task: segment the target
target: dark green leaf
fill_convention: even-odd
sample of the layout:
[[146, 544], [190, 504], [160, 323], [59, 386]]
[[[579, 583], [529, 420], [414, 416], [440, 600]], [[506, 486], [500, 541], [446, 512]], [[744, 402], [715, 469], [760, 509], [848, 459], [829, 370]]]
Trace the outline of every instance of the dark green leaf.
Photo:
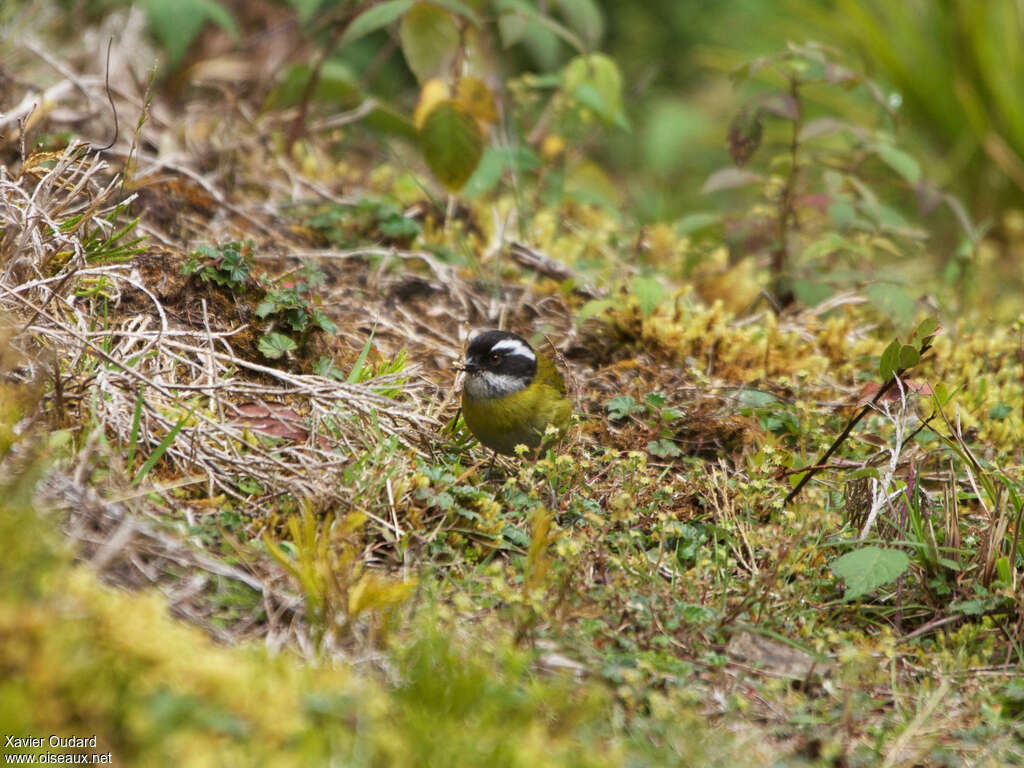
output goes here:
[[419, 132], [419, 144], [424, 157], [431, 170], [444, 185], [452, 191], [462, 187], [476, 169], [483, 153], [484, 139], [477, 121], [453, 101], [445, 100], [437, 104], [426, 117]]
[[893, 340], [887, 347], [880, 358], [879, 371], [879, 375], [882, 382], [888, 382], [899, 367], [899, 358], [901, 346], [899, 340]]
[[899, 359], [898, 368], [906, 370], [916, 365], [920, 360], [920, 353], [918, 349], [910, 345], [904, 345], [900, 348], [899, 355]]

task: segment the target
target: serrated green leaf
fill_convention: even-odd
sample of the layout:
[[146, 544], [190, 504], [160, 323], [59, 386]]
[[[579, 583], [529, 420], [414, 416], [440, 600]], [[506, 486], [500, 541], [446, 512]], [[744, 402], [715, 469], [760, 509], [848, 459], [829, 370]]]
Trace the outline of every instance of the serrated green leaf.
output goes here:
[[289, 337], [283, 334], [274, 332], [266, 335], [259, 340], [258, 347], [262, 354], [268, 358], [273, 359], [277, 359], [287, 353], [297, 349], [297, 344]]
[[371, 7], [358, 16], [348, 25], [339, 42], [339, 46], [342, 47], [362, 37], [386, 26], [400, 17], [412, 6], [413, 0], [386, 0], [386, 1]]
[[445, 100], [438, 103], [426, 117], [418, 134], [420, 149], [428, 165], [437, 178], [450, 190], [459, 190], [476, 169], [483, 154], [484, 139], [477, 121], [461, 107], [451, 100]]
[[871, 592], [877, 588], [893, 581], [906, 572], [910, 564], [908, 556], [900, 550], [886, 549], [874, 546], [867, 546], [848, 553], [831, 562], [831, 569], [835, 575], [843, 580], [846, 584], [845, 600], [853, 600]]
[[329, 334], [335, 334], [337, 331], [337, 325], [321, 310], [317, 309], [313, 309], [312, 314], [314, 322], [324, 331]]
[[621, 395], [609, 400], [606, 406], [609, 416], [612, 420], [619, 420], [639, 411], [643, 411], [645, 409], [630, 396], [626, 395]]
[[421, 83], [444, 73], [453, 61], [458, 51], [460, 40], [460, 34], [453, 17], [449, 11], [427, 2], [416, 2], [403, 16], [399, 31], [403, 54], [410, 69]]
[[656, 409], [662, 408], [667, 402], [667, 397], [661, 393], [655, 392], [650, 392], [645, 395], [645, 400], [647, 404]]
[[655, 456], [662, 458], [674, 458], [682, 455], [680, 449], [672, 441], [665, 439], [660, 439], [648, 443], [648, 452]]

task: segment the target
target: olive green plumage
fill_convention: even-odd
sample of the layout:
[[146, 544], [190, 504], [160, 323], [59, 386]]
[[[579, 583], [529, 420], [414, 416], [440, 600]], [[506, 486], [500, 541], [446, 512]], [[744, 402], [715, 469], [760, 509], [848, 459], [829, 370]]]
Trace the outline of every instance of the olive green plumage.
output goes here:
[[571, 403], [567, 397], [564, 380], [552, 362], [541, 355], [536, 355], [523, 338], [504, 332], [490, 331], [475, 338], [470, 346], [466, 363], [467, 378], [462, 397], [462, 410], [466, 425], [483, 445], [500, 453], [513, 455], [518, 444], [523, 444], [532, 450], [539, 447], [549, 424], [564, 433], [571, 420]]

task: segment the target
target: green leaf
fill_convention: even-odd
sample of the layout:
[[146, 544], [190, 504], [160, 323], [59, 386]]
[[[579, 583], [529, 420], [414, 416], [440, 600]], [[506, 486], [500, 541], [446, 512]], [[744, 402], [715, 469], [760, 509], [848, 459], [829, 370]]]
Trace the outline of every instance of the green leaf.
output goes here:
[[566, 66], [563, 73], [563, 87], [565, 92], [579, 103], [592, 109], [607, 123], [628, 129], [629, 125], [624, 109], [622, 91], [622, 77], [618, 67], [612, 59], [602, 53], [575, 57]]
[[999, 421], [1006, 419], [1012, 412], [1012, 407], [1003, 403], [999, 403], [990, 408], [989, 417], [994, 420]]
[[360, 381], [364, 365], [372, 345], [372, 342], [375, 331], [375, 326], [370, 335], [367, 339], [361, 352], [347, 378], [347, 383], [356, 383]]
[[386, 26], [397, 19], [411, 7], [413, 0], [386, 0], [386, 1], [371, 7], [359, 15], [348, 25], [339, 42], [340, 48], [362, 37]]
[[427, 2], [416, 2], [403, 16], [399, 31], [403, 53], [410, 69], [421, 83], [444, 73], [451, 64], [459, 50], [460, 34], [451, 12]]
[[672, 441], [665, 439], [660, 439], [648, 443], [648, 452], [655, 456], [662, 458], [674, 458], [682, 455], [680, 449]]
[[428, 165], [437, 178], [450, 190], [458, 190], [468, 180], [476, 169], [483, 153], [484, 138], [476, 119], [453, 101], [445, 100], [436, 104], [424, 121], [419, 133], [419, 146]]
[[877, 588], [893, 581], [906, 572], [910, 564], [909, 558], [901, 550], [885, 549], [874, 546], [868, 546], [848, 553], [831, 562], [831, 569], [835, 575], [846, 582], [845, 600], [853, 600], [871, 592]]
[[585, 303], [577, 313], [576, 319], [579, 326], [588, 318], [601, 314], [615, 306], [615, 301], [608, 299], [594, 299]]
[[926, 340], [935, 335], [938, 331], [940, 327], [939, 320], [934, 317], [927, 317], [920, 323], [914, 331], [911, 337], [911, 344], [920, 345]]
[[620, 395], [610, 400], [606, 405], [609, 416], [612, 420], [619, 420], [635, 413], [644, 411], [644, 407], [637, 403], [631, 396], [625, 395]]
[[638, 301], [642, 315], [649, 318], [664, 298], [665, 291], [660, 281], [652, 277], [637, 277], [632, 281], [631, 288]]
[[666, 396], [657, 392], [651, 392], [645, 395], [645, 401], [648, 405], [657, 410], [660, 410], [668, 401]]
[[595, 0], [554, 0], [560, 14], [570, 28], [577, 33], [589, 49], [593, 49], [597, 47], [604, 33], [604, 15]]
[[171, 66], [176, 68], [185, 52], [207, 22], [214, 22], [219, 26], [233, 39], [238, 40], [238, 30], [234, 18], [226, 8], [213, 0], [178, 0], [171, 2], [164, 0], [141, 0], [141, 5], [146, 14], [149, 27], [160, 42], [167, 54]]
[[136, 474], [131, 483], [132, 486], [137, 485], [152, 469], [162, 456], [195, 411], [197, 407], [193, 407], [189, 412], [180, 419], [164, 438], [153, 453]]
[[906, 370], [916, 365], [920, 360], [920, 353], [918, 349], [910, 345], [904, 345], [900, 348], [899, 355], [899, 368]]
[[261, 337], [258, 344], [258, 348], [265, 357], [272, 359], [277, 359], [287, 353], [297, 349], [297, 344], [289, 337], [283, 334], [274, 332]]
[[321, 310], [317, 309], [313, 309], [311, 313], [314, 321], [322, 330], [329, 334], [336, 334], [337, 330], [336, 324]]
[[899, 358], [901, 346], [899, 340], [893, 340], [887, 347], [881, 356], [879, 366], [879, 375], [882, 382], [888, 382], [899, 367]]
[[921, 169], [917, 160], [909, 154], [887, 144], [883, 144], [876, 147], [876, 152], [880, 159], [912, 185], [916, 186], [921, 180]]

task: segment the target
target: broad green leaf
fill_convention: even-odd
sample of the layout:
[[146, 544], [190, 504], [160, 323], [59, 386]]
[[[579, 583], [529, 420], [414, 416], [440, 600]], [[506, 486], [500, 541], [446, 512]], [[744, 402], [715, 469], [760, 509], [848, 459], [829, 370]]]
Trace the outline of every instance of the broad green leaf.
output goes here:
[[920, 344], [930, 337], [934, 336], [938, 331], [940, 326], [937, 318], [933, 317], [926, 317], [917, 327], [911, 337], [911, 343], [916, 344]]
[[900, 348], [899, 355], [899, 368], [906, 370], [916, 365], [920, 360], [920, 353], [918, 349], [910, 345], [904, 345]]
[[520, 173], [535, 170], [542, 164], [539, 159], [529, 146], [518, 146], [506, 148], [488, 146], [476, 170], [462, 190], [463, 195], [469, 197], [478, 197], [487, 193], [499, 183], [505, 170], [510, 169]]
[[880, 159], [912, 185], [916, 186], [921, 180], [921, 169], [917, 160], [909, 154], [887, 144], [882, 144], [875, 149]]
[[651, 315], [664, 298], [665, 291], [663, 286], [658, 279], [650, 277], [636, 277], [631, 283], [632, 290], [638, 301], [642, 315], [647, 318]]
[[437, 178], [450, 190], [456, 190], [462, 187], [476, 169], [483, 154], [484, 138], [476, 119], [453, 101], [447, 99], [437, 104], [426, 117], [419, 132], [419, 146], [428, 165]]
[[847, 587], [844, 600], [853, 600], [871, 592], [877, 588], [893, 581], [908, 570], [910, 562], [906, 554], [900, 550], [886, 549], [874, 546], [868, 546], [848, 553], [831, 562], [831, 569], [835, 575], [845, 581]]
[[578, 101], [588, 100], [594, 102], [586, 105], [594, 109], [602, 119], [608, 123], [624, 128], [629, 128], [623, 105], [622, 86], [622, 77], [618, 67], [612, 59], [602, 53], [575, 57], [566, 66], [563, 73], [563, 87], [565, 92]]
[[159, 40], [167, 54], [170, 65], [176, 68], [188, 48], [207, 22], [217, 23], [232, 39], [238, 39], [238, 29], [233, 16], [224, 6], [214, 0], [178, 0], [172, 3], [165, 0], [141, 0], [141, 5], [146, 14], [148, 25], [153, 33]]
[[594, 0], [554, 0], [560, 14], [570, 28], [577, 33], [589, 49], [593, 49], [597, 47], [604, 33], [604, 17], [601, 9]]
[[882, 382], [888, 382], [899, 367], [899, 357], [901, 346], [899, 340], [893, 340], [884, 351], [880, 358], [879, 371], [879, 375]]
[[386, 26], [400, 17], [412, 6], [413, 0], [387, 0], [371, 7], [359, 15], [348, 25], [339, 42], [339, 46], [342, 47], [362, 37]]
[[283, 334], [274, 332], [266, 335], [260, 338], [258, 345], [259, 349], [263, 355], [271, 359], [277, 359], [289, 352], [298, 348], [296, 342], [289, 337]]
[[422, 83], [436, 76], [442, 75], [452, 63], [458, 51], [460, 39], [459, 31], [450, 12], [428, 2], [417, 2], [404, 14], [400, 27], [400, 38], [405, 59], [418, 81]]

